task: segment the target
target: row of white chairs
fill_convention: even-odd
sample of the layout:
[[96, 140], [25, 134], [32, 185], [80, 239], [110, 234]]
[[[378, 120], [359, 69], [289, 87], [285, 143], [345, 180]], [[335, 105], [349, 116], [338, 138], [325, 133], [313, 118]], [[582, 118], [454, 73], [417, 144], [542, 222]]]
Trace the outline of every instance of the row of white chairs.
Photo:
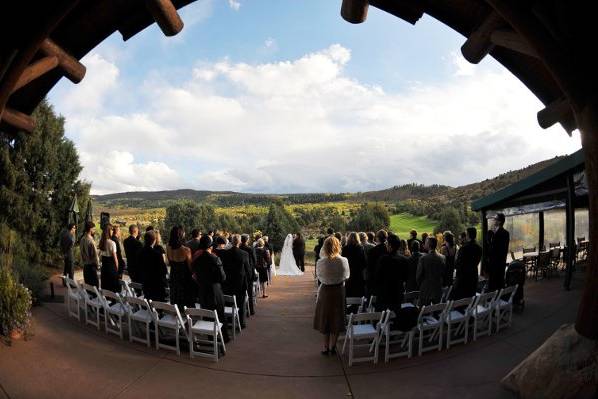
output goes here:
[[[63, 276], [67, 289], [65, 300], [68, 314], [80, 321], [83, 311], [85, 324], [90, 324], [100, 330], [103, 318], [105, 331], [117, 335], [123, 340], [127, 325], [129, 341], [141, 342], [151, 348], [151, 329], [153, 325], [155, 347], [173, 350], [180, 356], [180, 338], [188, 340], [190, 357], [207, 357], [217, 361], [220, 353], [219, 348], [226, 352], [222, 331], [223, 324], [219, 319], [216, 311], [203, 309], [197, 303], [194, 308], [184, 307], [184, 318], [177, 306], [166, 302], [147, 300], [143, 298], [141, 284], [122, 282], [122, 293], [116, 293], [80, 282]], [[225, 317], [230, 319], [234, 339], [237, 331], [241, 331], [239, 309], [235, 296], [225, 295]], [[174, 332], [175, 345], [169, 345], [163, 341], [169, 331]], [[246, 296], [245, 306], [249, 309], [249, 304]], [[211, 350], [201, 350], [206, 348]], [[196, 345], [199, 349], [195, 350]]]
[[[513, 298], [518, 286], [511, 286], [498, 291], [480, 294], [473, 297], [422, 306], [416, 324], [409, 332], [390, 328], [396, 316], [390, 309], [380, 312], [371, 311], [349, 315], [342, 350], [344, 355], [347, 344], [349, 349], [348, 362], [350, 367], [355, 362], [372, 361], [377, 364], [379, 355], [379, 347], [384, 346], [385, 363], [391, 359], [405, 356], [409, 358], [413, 356], [413, 344], [417, 342], [419, 356], [428, 351], [435, 350], [441, 351], [445, 344], [447, 349], [459, 343], [467, 344], [472, 334], [474, 341], [482, 336], [491, 334], [511, 325], [512, 321]], [[355, 353], [358, 348], [368, 349], [366, 355], [357, 358]], [[410, 304], [403, 304], [402, 307], [414, 306]], [[391, 346], [399, 348], [391, 352]]]

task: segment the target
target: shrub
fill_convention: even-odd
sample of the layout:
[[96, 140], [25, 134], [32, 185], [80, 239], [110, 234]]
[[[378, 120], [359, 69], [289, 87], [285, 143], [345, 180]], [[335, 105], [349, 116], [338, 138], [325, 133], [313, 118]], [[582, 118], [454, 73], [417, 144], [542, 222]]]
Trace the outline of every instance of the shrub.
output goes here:
[[32, 298], [30, 291], [23, 285], [18, 283], [10, 269], [3, 265], [0, 269], [0, 335], [8, 338], [11, 332], [15, 331], [26, 332], [28, 328], [31, 314]]

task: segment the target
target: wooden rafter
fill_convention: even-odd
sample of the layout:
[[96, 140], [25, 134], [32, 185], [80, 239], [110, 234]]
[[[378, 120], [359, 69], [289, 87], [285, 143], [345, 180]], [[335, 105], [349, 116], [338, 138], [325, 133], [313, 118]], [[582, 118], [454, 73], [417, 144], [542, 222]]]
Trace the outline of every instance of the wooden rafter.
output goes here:
[[568, 100], [564, 98], [562, 98], [553, 102], [537, 113], [537, 119], [540, 126], [545, 129], [550, 127], [559, 122], [567, 131], [570, 134], [576, 127], [574, 115]]
[[184, 24], [171, 0], [146, 0], [145, 3], [148, 10], [162, 31], [167, 36], [174, 36], [182, 30]]
[[498, 29], [504, 27], [506, 24], [504, 20], [496, 13], [492, 11], [486, 18], [469, 36], [465, 43], [461, 46], [461, 52], [465, 59], [471, 63], [476, 64], [480, 62], [492, 49], [495, 46], [491, 39], [492, 34]]
[[355, 24], [363, 23], [367, 18], [369, 4], [367, 0], [343, 0], [341, 7], [341, 14], [342, 18], [348, 22]]
[[74, 83], [79, 83], [84, 78], [86, 71], [86, 67], [52, 40], [48, 37], [41, 43], [40, 50], [48, 56], [53, 56], [57, 57], [59, 66], [63, 71], [65, 76]]
[[2, 115], [2, 121], [18, 129], [23, 130], [27, 132], [32, 132], [35, 127], [35, 120], [30, 116], [23, 113], [10, 108], [6, 107]]
[[516, 32], [512, 30], [508, 29], [498, 29], [493, 31], [490, 37], [492, 43], [499, 46], [530, 56], [538, 58], [537, 52]]
[[54, 56], [47, 56], [36, 61], [30, 65], [26, 68], [24, 70], [17, 82], [13, 88], [13, 92], [18, 90], [32, 81], [43, 75], [58, 66], [58, 57]]

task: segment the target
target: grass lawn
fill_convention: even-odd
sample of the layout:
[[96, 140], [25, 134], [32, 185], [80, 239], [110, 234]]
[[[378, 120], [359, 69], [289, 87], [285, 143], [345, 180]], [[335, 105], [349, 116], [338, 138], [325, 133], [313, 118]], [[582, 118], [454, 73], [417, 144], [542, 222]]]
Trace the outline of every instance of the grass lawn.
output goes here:
[[422, 232], [432, 233], [437, 224], [437, 222], [425, 216], [416, 216], [406, 213], [402, 213], [400, 214], [392, 215], [390, 218], [391, 221], [390, 226], [390, 230], [396, 234], [401, 238], [405, 239], [409, 238], [409, 230], [415, 229], [420, 237]]

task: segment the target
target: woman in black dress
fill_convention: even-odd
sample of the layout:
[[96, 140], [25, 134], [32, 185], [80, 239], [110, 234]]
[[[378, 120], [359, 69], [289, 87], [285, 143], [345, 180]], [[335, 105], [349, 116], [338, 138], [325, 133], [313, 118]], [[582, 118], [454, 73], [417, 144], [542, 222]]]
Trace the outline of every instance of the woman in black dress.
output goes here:
[[101, 273], [101, 288], [117, 293], [120, 292], [120, 287], [118, 271], [119, 265], [118, 260], [116, 243], [111, 239], [112, 227], [109, 223], [104, 228], [99, 244], [100, 255], [102, 260]]
[[259, 276], [259, 281], [261, 286], [262, 292], [262, 298], [267, 298], [266, 291], [266, 286], [268, 282], [268, 270], [271, 263], [271, 259], [269, 251], [265, 247], [263, 238], [257, 241], [255, 252], [256, 252], [256, 268], [258, 272]]
[[180, 226], [174, 226], [171, 230], [166, 250], [167, 257], [170, 268], [170, 302], [177, 305], [182, 313], [184, 306], [193, 307], [197, 296], [196, 289], [196, 285], [192, 278], [191, 267], [191, 250], [187, 247], [183, 245], [184, 239], [184, 229]]
[[367, 265], [364, 249], [360, 242], [360, 238], [358, 234], [354, 232], [350, 233], [347, 241], [347, 245], [343, 247], [341, 256], [348, 259], [350, 271], [350, 278], [345, 282], [346, 296], [349, 297], [362, 297], [365, 293], [364, 271]]
[[455, 260], [457, 249], [455, 243], [455, 238], [451, 231], [446, 231], [443, 233], [444, 241], [445, 241], [440, 250], [441, 254], [445, 256], [445, 272], [443, 280], [443, 286], [446, 287], [451, 286], [453, 282], [455, 267]]
[[145, 233], [144, 240], [144, 246], [138, 254], [138, 263], [142, 272], [143, 292], [146, 299], [164, 302], [166, 299], [166, 283], [167, 270], [164, 258], [155, 248], [156, 242], [156, 237], [155, 232], [150, 230]]

